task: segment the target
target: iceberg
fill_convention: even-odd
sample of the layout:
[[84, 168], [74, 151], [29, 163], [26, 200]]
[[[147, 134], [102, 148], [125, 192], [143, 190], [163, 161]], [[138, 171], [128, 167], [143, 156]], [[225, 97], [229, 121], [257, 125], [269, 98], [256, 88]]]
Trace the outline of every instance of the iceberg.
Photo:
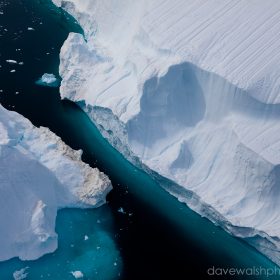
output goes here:
[[[107, 176], [98, 170], [81, 161], [82, 151], [77, 151], [70, 148], [57, 136], [48, 129], [43, 127], [35, 127], [25, 118], [17, 113], [7, 110], [0, 106], [0, 201], [1, 208], [0, 215], [1, 230], [0, 235], [0, 262], [17, 256], [22, 260], [34, 260], [47, 253], [53, 252], [57, 247], [57, 235], [55, 231], [56, 210], [67, 207], [76, 207], [80, 208], [97, 207], [105, 203], [107, 194], [112, 188], [110, 181]], [[15, 277], [22, 280], [26, 274], [25, 269], [15, 272]]]
[[78, 278], [83, 278], [83, 273], [80, 271], [72, 271], [71, 274], [75, 277], [73, 278], [80, 279]]
[[36, 80], [36, 84], [41, 86], [58, 87], [59, 85], [59, 81], [54, 74], [44, 73], [46, 74], [43, 74], [41, 78], [37, 81]]
[[30, 267], [26, 267], [24, 268], [23, 268], [19, 270], [14, 272], [13, 275], [14, 280], [22, 280], [27, 278], [28, 274], [29, 273], [25, 271]]
[[77, 0], [52, 0], [55, 4], [63, 8], [77, 19], [84, 31], [84, 35], [70, 33], [60, 52], [61, 96], [79, 103], [114, 146], [130, 160], [135, 162], [139, 161], [143, 168], [168, 179], [175, 183], [164, 187], [181, 201], [188, 204], [192, 209], [216, 223], [232, 234], [243, 238], [280, 266], [280, 187], [280, 135], [279, 131], [280, 111], [280, 76], [278, 67], [280, 42], [279, 32], [280, 24], [280, 4], [275, 0], [237, 1], [143, 0], [139, 1], [109, 0], [105, 1]]
[[8, 63], [11, 64], [17, 64], [17, 61], [15, 60], [9, 59], [5, 61]]

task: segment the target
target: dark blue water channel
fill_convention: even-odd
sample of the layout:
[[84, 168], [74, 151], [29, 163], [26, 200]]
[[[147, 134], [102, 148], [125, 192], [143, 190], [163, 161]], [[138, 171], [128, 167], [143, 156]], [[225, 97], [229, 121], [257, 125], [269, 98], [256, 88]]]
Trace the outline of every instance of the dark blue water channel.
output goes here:
[[[111, 179], [114, 189], [109, 195], [107, 204], [97, 209], [86, 210], [72, 209], [59, 210], [56, 229], [59, 236], [59, 245], [58, 250], [35, 261], [25, 262], [15, 259], [0, 263], [0, 280], [13, 279], [12, 275], [14, 271], [28, 266], [28, 279], [74, 279], [70, 271], [81, 270], [84, 274], [84, 279], [201, 279], [268, 279], [264, 277], [250, 276], [236, 277], [219, 276], [215, 277], [207, 275], [207, 269], [211, 267], [237, 267], [242, 268], [253, 267], [274, 268], [274, 264], [241, 240], [233, 237], [195, 213], [164, 191], [152, 177], [132, 165], [102, 137], [97, 129], [79, 107], [69, 101], [60, 101], [59, 88], [41, 87], [34, 83], [43, 73], [53, 73], [58, 76], [59, 50], [70, 31], [82, 32], [73, 18], [51, 4], [49, 0], [0, 0], [0, 103], [10, 110], [15, 110], [31, 120], [34, 125], [48, 127], [73, 148], [84, 150], [83, 160], [105, 172]], [[13, 65], [6, 63], [7, 58], [23, 62], [23, 65]]]

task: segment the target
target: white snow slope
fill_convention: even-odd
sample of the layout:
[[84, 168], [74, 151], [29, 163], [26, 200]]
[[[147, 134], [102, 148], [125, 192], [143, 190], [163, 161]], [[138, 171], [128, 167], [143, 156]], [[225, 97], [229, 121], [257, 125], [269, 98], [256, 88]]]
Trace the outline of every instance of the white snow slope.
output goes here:
[[104, 203], [106, 195], [112, 188], [109, 179], [102, 173], [81, 161], [81, 151], [73, 150], [47, 128], [42, 127], [38, 128], [33, 126], [29, 121], [19, 114], [6, 110], [0, 104], [0, 203], [1, 207], [0, 216], [0, 261], [6, 260], [15, 257], [25, 260], [36, 259], [44, 254], [52, 252], [57, 248], [57, 235], [55, 231], [55, 222], [57, 210], [64, 207], [96, 207]]
[[[189, 204], [193, 209], [219, 224], [234, 235], [243, 237], [280, 265], [280, 82], [279, 62], [280, 58], [280, 2], [273, 0], [213, 0], [209, 1], [199, 0], [71, 0], [67, 1], [53, 0], [55, 4], [61, 6], [75, 17], [84, 29], [85, 39], [79, 34], [70, 34], [61, 50], [60, 74], [63, 79], [60, 90], [62, 98], [86, 102], [88, 112], [96, 123], [102, 122], [102, 127], [112, 131], [148, 167], [181, 186], [181, 191], [174, 193], [180, 200]], [[110, 109], [121, 125], [115, 127], [116, 119], [110, 119], [103, 108]], [[185, 197], [187, 189], [196, 199]], [[124, 133], [117, 130], [120, 126], [124, 129]]]

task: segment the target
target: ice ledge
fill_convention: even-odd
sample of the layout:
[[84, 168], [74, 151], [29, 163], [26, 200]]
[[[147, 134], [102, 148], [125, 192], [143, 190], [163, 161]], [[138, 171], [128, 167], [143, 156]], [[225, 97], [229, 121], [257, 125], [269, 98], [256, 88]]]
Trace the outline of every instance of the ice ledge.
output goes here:
[[57, 209], [67, 207], [96, 207], [106, 202], [106, 194], [113, 188], [107, 176], [81, 161], [81, 151], [76, 151], [67, 146], [64, 142], [47, 128], [36, 128], [26, 119], [17, 113], [8, 111], [0, 105], [0, 183], [0, 202], [1, 206], [0, 219], [1, 226], [0, 237], [0, 261], [6, 260], [15, 257], [25, 260], [36, 259], [47, 253], [53, 252], [57, 247], [57, 236], [55, 232], [55, 222]]
[[[130, 87], [130, 92], [125, 94], [130, 96], [134, 101], [145, 80], [156, 74], [161, 77], [171, 65], [187, 62], [193, 63], [202, 69], [219, 75], [261, 102], [272, 104], [276, 104], [280, 102], [279, 92], [280, 88], [280, 79], [277, 60], [280, 41], [277, 31], [280, 27], [280, 4], [273, 0], [264, 1], [258, 0], [252, 3], [245, 0], [236, 2], [217, 0], [205, 3], [200, 1], [180, 0], [173, 1], [165, 0], [118, 1], [112, 0], [105, 1], [75, 0], [61, 1], [55, 0], [55, 4], [62, 7], [74, 16], [84, 29], [88, 48], [96, 53], [96, 57], [102, 58], [97, 64], [96, 86], [101, 87], [100, 82], [104, 85], [96, 91], [102, 92], [105, 99], [112, 83], [117, 83], [120, 90]], [[121, 108], [117, 108], [115, 114], [121, 114]], [[129, 119], [124, 116], [122, 120]]]
[[[81, 101], [76, 103], [84, 110], [99, 129], [103, 136], [132, 163], [147, 172], [151, 176], [156, 179], [161, 186], [172, 195], [178, 198], [179, 201], [188, 205], [193, 210], [198, 213], [203, 217], [205, 217], [231, 234], [243, 239], [279, 265], [280, 263], [280, 243], [278, 227], [277, 226], [278, 222], [273, 221], [275, 225], [269, 228], [276, 231], [267, 232], [264, 230], [269, 230], [268, 228], [264, 229], [261, 225], [258, 227], [253, 225], [249, 222], [247, 226], [238, 219], [232, 220], [232, 217], [222, 214], [217, 207], [206, 202], [208, 200], [204, 198], [190, 189], [178, 184], [174, 178], [170, 177], [170, 174], [161, 174], [160, 170], [154, 169], [142, 162], [136, 154], [132, 152], [129, 146], [128, 138], [125, 125], [114, 115], [110, 109], [99, 107], [92, 107], [91, 105], [87, 105]], [[214, 192], [213, 195], [218, 194], [211, 188], [209, 188], [209, 193]], [[268, 217], [272, 214], [270, 213], [266, 213]], [[278, 213], [275, 213], [274, 217], [276, 217]], [[262, 219], [260, 215], [257, 219]], [[253, 188], [253, 194], [255, 191]], [[277, 198], [275, 202], [277, 203]]]
[[172, 1], [109, 1], [72, 0], [57, 2], [79, 21], [85, 32], [86, 42], [80, 34], [70, 34], [61, 50], [60, 74], [63, 79], [60, 90], [62, 98], [68, 98], [77, 102], [84, 100], [89, 114], [103, 132], [121, 152], [137, 161], [136, 155], [147, 168], [177, 183], [176, 191], [168, 189], [183, 201], [189, 192], [196, 203], [188, 203], [194, 210], [217, 222], [233, 234], [250, 240], [257, 248], [279, 264], [279, 238], [280, 234], [279, 205], [279, 163], [280, 137], [279, 133], [280, 101], [279, 89], [280, 81], [277, 61], [280, 39], [275, 35], [280, 26], [280, 5], [272, 0], [265, 2], [258, 0], [253, 4], [247, 1], [216, 1], [212, 2]]

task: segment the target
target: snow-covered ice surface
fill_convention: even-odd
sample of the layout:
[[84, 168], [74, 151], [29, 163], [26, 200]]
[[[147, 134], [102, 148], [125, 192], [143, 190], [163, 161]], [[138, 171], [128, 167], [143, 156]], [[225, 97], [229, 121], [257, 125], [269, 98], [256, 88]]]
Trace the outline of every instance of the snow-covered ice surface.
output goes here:
[[[76, 151], [67, 146], [62, 140], [48, 129], [43, 127], [38, 128], [33, 126], [27, 119], [17, 113], [7, 110], [0, 106], [0, 201], [1, 208], [0, 215], [1, 228], [0, 233], [0, 261], [6, 260], [15, 257], [25, 260], [36, 259], [44, 254], [52, 252], [57, 248], [57, 236], [55, 232], [55, 222], [57, 209], [67, 207], [97, 207], [105, 202], [107, 193], [111, 190], [112, 186], [107, 176], [81, 161], [81, 151]], [[25, 274], [25, 270], [19, 273], [18, 277]]]
[[54, 74], [44, 73], [46, 74], [43, 74], [41, 78], [37, 81], [36, 80], [36, 84], [43, 86], [58, 87], [59, 85], [59, 81]]
[[55, 4], [61, 6], [76, 18], [84, 29], [85, 39], [82, 35], [71, 33], [61, 49], [60, 75], [63, 79], [60, 90], [61, 96], [84, 104], [84, 109], [115, 146], [130, 160], [135, 153], [146, 166], [181, 186], [169, 186], [169, 191], [195, 210], [220, 225], [233, 234], [244, 238], [280, 265], [280, 164], [280, 76], [279, 72], [280, 26], [280, 2], [272, 0], [239, 1], [144, 0], [137, 1], [131, 0], [70, 0], [66, 1], [52, 0]]

